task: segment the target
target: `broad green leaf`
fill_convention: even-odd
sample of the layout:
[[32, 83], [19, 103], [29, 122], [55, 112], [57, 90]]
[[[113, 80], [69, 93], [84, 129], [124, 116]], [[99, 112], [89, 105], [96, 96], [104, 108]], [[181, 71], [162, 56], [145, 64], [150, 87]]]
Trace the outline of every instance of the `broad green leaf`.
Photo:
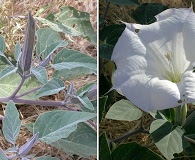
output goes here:
[[125, 28], [125, 25], [123, 24], [117, 25], [119, 24], [114, 24], [116, 25], [112, 25], [104, 27], [101, 31], [100, 29], [100, 41], [101, 39], [100, 43], [99, 50], [100, 57], [106, 59], [110, 60], [111, 58], [112, 52], [115, 45]]
[[97, 154], [97, 133], [90, 127], [84, 123], [79, 123], [77, 127], [76, 131], [72, 132], [67, 138], [64, 138], [50, 144], [57, 148], [61, 149], [70, 155], [76, 154], [82, 157], [90, 158], [90, 156], [93, 156]]
[[152, 138], [154, 141], [157, 147], [163, 155], [164, 156], [168, 159], [172, 159], [174, 158], [173, 154], [182, 152], [184, 148], [183, 147], [182, 134], [183, 136], [184, 132], [181, 128], [177, 126], [177, 127], [172, 126], [172, 124], [165, 120], [161, 119], [156, 119], [158, 120], [153, 121], [150, 127], [150, 131]]
[[37, 99], [43, 96], [53, 95], [53, 94], [57, 93], [65, 88], [64, 86], [64, 82], [59, 79], [55, 78], [53, 78], [49, 81], [38, 90], [35, 95], [35, 99]]
[[108, 96], [103, 96], [99, 98], [99, 123], [101, 123], [105, 109], [106, 101], [107, 103]]
[[78, 78], [85, 75], [94, 73], [93, 71], [87, 68], [81, 67], [77, 67], [79, 68], [74, 68], [70, 70], [68, 69], [64, 69], [59, 71], [55, 71], [53, 75], [53, 77], [54, 77], [65, 80], [71, 80], [77, 78]]
[[74, 50], [70, 50], [65, 48], [62, 50], [55, 56], [52, 67], [55, 67], [55, 69], [59, 69], [60, 71], [61, 76], [63, 76], [63, 70], [70, 70], [78, 73], [79, 75], [79, 71], [81, 74], [85, 68], [87, 69], [83, 72], [86, 73], [91, 73], [96, 72], [97, 68], [97, 64], [96, 59], [92, 57]]
[[3, 38], [0, 34], [0, 50], [3, 54], [5, 50], [5, 46], [6, 48], [5, 43], [4, 36]]
[[2, 122], [3, 124], [2, 131], [3, 129], [3, 134], [6, 140], [11, 143], [14, 144], [15, 144], [15, 142], [18, 136], [20, 130], [21, 124], [21, 120], [19, 118], [19, 114], [16, 107], [15, 108], [15, 103], [14, 105], [13, 101], [9, 101], [6, 107], [5, 114], [5, 116]]
[[190, 115], [187, 117], [186, 122], [183, 127], [185, 130], [185, 135], [193, 135], [194, 134], [195, 136], [195, 122], [194, 124], [195, 120], [195, 111], [192, 111]]
[[144, 3], [142, 4], [133, 11], [131, 16], [133, 16], [131, 17], [137, 21], [137, 23], [144, 24], [149, 24], [155, 22], [156, 20], [155, 16], [165, 10], [168, 9], [168, 6], [166, 6], [160, 3]]
[[[14, 73], [5, 77], [0, 80], [0, 97], [7, 97], [11, 95], [15, 90], [18, 86], [21, 80], [21, 78], [18, 74]], [[21, 89], [17, 95], [19, 95], [31, 90], [41, 85], [41, 83], [40, 83], [34, 78], [29, 78], [24, 84]], [[22, 97], [24, 99], [33, 99], [34, 97], [34, 93], [32, 93]]]
[[10, 66], [6, 66], [0, 73], [0, 80], [5, 77], [11, 74], [16, 72], [18, 68], [16, 67]]
[[108, 0], [108, 1], [118, 5], [139, 5], [139, 1], [137, 0]]
[[42, 142], [47, 142], [45, 143], [49, 144], [58, 140], [62, 138], [67, 138], [70, 134], [71, 133], [75, 131], [77, 127], [77, 124], [81, 122], [84, 122], [92, 118], [96, 117], [96, 114], [84, 112], [69, 111], [59, 110], [53, 110], [55, 111], [46, 112], [40, 115], [36, 121], [34, 125], [34, 127], [35, 133], [39, 132], [39, 137]]
[[0, 149], [0, 159], [3, 160], [8, 160], [7, 156], [5, 154], [1, 148]]
[[130, 101], [122, 99], [122, 100], [119, 101], [113, 104], [107, 113], [105, 117], [105, 118], [109, 119], [120, 120], [129, 121], [138, 120], [142, 115], [142, 111], [136, 107], [131, 103], [130, 102]]
[[100, 148], [99, 152], [99, 156], [101, 160], [111, 160], [112, 158], [111, 157], [111, 153], [108, 142], [105, 131], [104, 133], [100, 135], [99, 139], [99, 143], [100, 147], [98, 148]]
[[34, 160], [61, 160], [59, 158], [48, 156], [42, 156], [44, 157], [39, 157]]
[[55, 31], [50, 28], [43, 28], [39, 29], [36, 33], [37, 39], [38, 39], [36, 45], [36, 51], [37, 55], [40, 55], [41, 54], [43, 59], [47, 57], [50, 53], [57, 49], [58, 47], [67, 45], [67, 43], [63, 42], [61, 39], [61, 37], [59, 33]]
[[85, 107], [90, 110], [94, 110], [94, 109], [93, 105], [89, 99], [85, 94], [84, 96], [80, 97], [81, 96], [77, 96], [77, 97], [84, 107]]
[[140, 145], [135, 142], [130, 142], [132, 143], [121, 144], [113, 151], [111, 155], [112, 155], [112, 160], [163, 160], [163, 158], [146, 147], [144, 147]]
[[114, 25], [110, 25], [105, 27], [101, 30], [100, 31], [100, 38], [101, 42], [105, 42], [103, 43], [108, 44], [114, 46], [115, 46], [116, 43], [124, 30], [126, 26], [125, 24], [112, 24]]
[[114, 46], [109, 44], [100, 44], [99, 47], [99, 54], [100, 58], [105, 58], [103, 59], [111, 60], [111, 56], [114, 48]]
[[36, 67], [33, 66], [31, 69], [31, 71], [36, 78], [43, 84], [47, 83], [47, 73], [45, 67], [40, 66]]
[[77, 62], [61, 62], [63, 63], [51, 64], [51, 68], [52, 67], [56, 70], [60, 70], [58, 71], [65, 69], [72, 70], [70, 69], [79, 68], [88, 68], [93, 71], [96, 72], [97, 66], [97, 65], [93, 63], [89, 63], [85, 62], [87, 63]]
[[96, 34], [93, 29], [90, 21], [90, 17], [89, 13], [79, 11], [72, 7], [66, 6], [61, 8], [61, 12], [55, 15], [56, 19], [56, 21], [49, 20], [42, 18], [37, 17], [38, 20], [46, 24], [54, 30], [58, 32], [62, 32], [73, 36], [79, 36], [81, 35], [88, 38], [95, 46], [96, 44]]
[[14, 53], [14, 57], [17, 62], [18, 63], [21, 53], [21, 49], [20, 42], [17, 42], [15, 48]]
[[95, 84], [96, 83], [91, 83], [89, 84], [88, 84], [78, 89], [76, 93], [76, 96], [82, 96], [90, 90]]

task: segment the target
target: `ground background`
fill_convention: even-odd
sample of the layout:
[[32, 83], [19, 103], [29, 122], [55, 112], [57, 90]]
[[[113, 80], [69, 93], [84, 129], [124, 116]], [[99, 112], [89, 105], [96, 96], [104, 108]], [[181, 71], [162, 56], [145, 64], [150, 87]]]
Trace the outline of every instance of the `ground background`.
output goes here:
[[[27, 16], [29, 10], [31, 10], [32, 14], [41, 17], [45, 17], [52, 12], [56, 13], [60, 11], [60, 6], [72, 6], [81, 11], [84, 11], [90, 13], [91, 22], [93, 27], [96, 32], [97, 28], [97, 4], [96, 0], [77, 0], [73, 1], [67, 0], [0, 0], [0, 34], [5, 38], [7, 50], [6, 51], [7, 54], [12, 54], [15, 44], [19, 39], [22, 44], [25, 32], [26, 19], [22, 18], [18, 18], [18, 16]], [[35, 147], [33, 147], [32, 152], [37, 154], [38, 156], [49, 155], [54, 156], [52, 157], [57, 157], [62, 160], [84, 160], [84, 158], [77, 156], [69, 156], [65, 153], [61, 151], [43, 143], [37, 143]], [[23, 124], [35, 121], [38, 116], [43, 112], [55, 109], [54, 107], [50, 107], [22, 105], [17, 107], [20, 113], [20, 117], [22, 120]], [[96, 47], [82, 37], [63, 37], [69, 41], [73, 41], [67, 47], [90, 55], [96, 58]], [[85, 76], [80, 78], [73, 81], [75, 86], [77, 89], [86, 84], [92, 82], [96, 82], [96, 76], [90, 76]], [[17, 144], [21, 145], [25, 143], [32, 135], [26, 128], [22, 127], [18, 140], [17, 139]], [[0, 147], [5, 151], [9, 146], [9, 145], [0, 133]], [[59, 100], [62, 96], [60, 93], [55, 95], [46, 97], [46, 99]], [[3, 105], [1, 105], [0, 114], [3, 114]], [[41, 9], [47, 9], [45, 10], [40, 13]], [[96, 159], [94, 156], [90, 160]], [[50, 74], [50, 72], [47, 73]]]

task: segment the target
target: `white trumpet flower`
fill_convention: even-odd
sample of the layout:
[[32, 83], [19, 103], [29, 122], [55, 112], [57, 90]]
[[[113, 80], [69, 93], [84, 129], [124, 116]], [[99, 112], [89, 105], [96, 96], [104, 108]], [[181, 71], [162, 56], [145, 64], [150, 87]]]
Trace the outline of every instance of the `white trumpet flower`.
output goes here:
[[193, 71], [193, 62], [195, 62], [195, 14], [191, 8], [169, 9], [164, 11], [156, 16], [157, 21], [154, 23], [149, 25], [129, 24], [126, 23], [126, 28], [119, 39], [113, 51], [112, 58], [116, 65], [117, 69], [113, 76], [113, 88], [126, 97], [134, 104], [143, 110], [147, 112], [154, 110], [161, 110], [178, 106], [187, 103], [191, 103], [195, 101], [195, 74]]

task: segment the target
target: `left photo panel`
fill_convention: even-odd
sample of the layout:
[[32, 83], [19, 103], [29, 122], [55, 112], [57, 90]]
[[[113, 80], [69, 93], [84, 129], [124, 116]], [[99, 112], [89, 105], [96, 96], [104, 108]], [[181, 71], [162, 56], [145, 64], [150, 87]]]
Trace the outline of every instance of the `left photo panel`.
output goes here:
[[28, 0], [21, 0], [17, 1], [7, 0], [0, 0], [0, 82], [0, 160], [9, 160], [31, 160], [97, 160], [97, 139], [97, 113], [98, 109], [97, 102], [97, 17], [97, 0], [79, 0], [75, 1], [65, 0], [36, 0], [32, 1]]

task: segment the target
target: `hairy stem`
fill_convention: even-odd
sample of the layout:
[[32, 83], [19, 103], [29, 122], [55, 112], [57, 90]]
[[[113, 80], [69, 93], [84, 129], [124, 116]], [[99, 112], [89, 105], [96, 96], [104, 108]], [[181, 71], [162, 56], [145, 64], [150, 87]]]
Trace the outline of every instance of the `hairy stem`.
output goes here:
[[19, 98], [27, 95], [36, 91], [42, 87], [43, 86], [38, 86], [40, 87], [37, 87], [29, 91], [23, 93], [17, 96], [15, 96], [15, 98]]
[[15, 96], [19, 91], [23, 85], [26, 79], [27, 78], [23, 77], [22, 78], [20, 82], [20, 83], [16, 89], [9, 98], [11, 99], [15, 97]]

